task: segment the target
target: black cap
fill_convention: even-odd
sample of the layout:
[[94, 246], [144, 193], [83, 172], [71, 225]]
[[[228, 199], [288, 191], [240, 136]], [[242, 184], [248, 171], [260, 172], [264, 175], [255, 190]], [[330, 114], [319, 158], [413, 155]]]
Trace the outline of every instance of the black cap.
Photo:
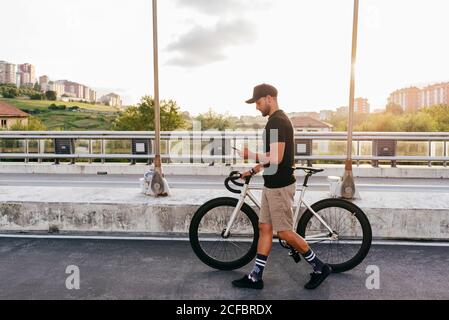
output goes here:
[[264, 83], [255, 87], [253, 93], [253, 97], [245, 102], [249, 104], [250, 104], [254, 103], [261, 98], [267, 96], [277, 97], [278, 93], [277, 89], [273, 86]]

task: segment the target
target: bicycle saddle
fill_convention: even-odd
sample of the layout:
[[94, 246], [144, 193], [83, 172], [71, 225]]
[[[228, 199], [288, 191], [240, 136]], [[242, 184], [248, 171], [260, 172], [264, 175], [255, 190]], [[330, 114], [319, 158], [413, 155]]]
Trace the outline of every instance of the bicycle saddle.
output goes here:
[[302, 170], [306, 172], [307, 173], [315, 174], [321, 172], [325, 171], [324, 170], [324, 169], [308, 167], [296, 167], [295, 170]]

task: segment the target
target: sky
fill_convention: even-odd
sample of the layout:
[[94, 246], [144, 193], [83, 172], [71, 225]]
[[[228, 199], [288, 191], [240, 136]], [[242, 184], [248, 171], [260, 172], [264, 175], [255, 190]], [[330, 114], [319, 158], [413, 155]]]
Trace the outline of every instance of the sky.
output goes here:
[[[318, 111], [322, 109], [335, 109], [349, 104], [353, 0], [158, 0], [159, 83], [161, 99], [174, 99], [182, 110], [195, 115], [209, 110], [236, 115], [258, 115], [254, 105], [248, 105], [243, 102], [251, 97], [254, 85], [267, 82], [277, 87], [280, 107], [287, 112]], [[0, 59], [13, 63], [30, 63], [36, 66], [37, 75], [47, 75], [53, 80], [67, 79], [87, 85], [103, 93], [115, 92], [121, 95], [125, 104], [137, 104], [143, 95], [154, 95], [152, 33], [152, 11], [151, 0], [39, 0], [15, 0], [2, 3], [0, 27], [3, 31], [0, 46]], [[356, 66], [356, 96], [368, 98], [372, 109], [385, 107], [390, 92], [403, 87], [449, 81], [449, 43], [445, 37], [449, 26], [449, 0], [360, 0], [357, 61]]]

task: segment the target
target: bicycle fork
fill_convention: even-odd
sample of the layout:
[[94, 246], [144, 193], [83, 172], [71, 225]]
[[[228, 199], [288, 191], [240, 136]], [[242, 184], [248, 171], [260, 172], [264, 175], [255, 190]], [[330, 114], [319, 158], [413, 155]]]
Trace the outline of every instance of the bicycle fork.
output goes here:
[[226, 239], [227, 238], [229, 237], [231, 228], [237, 216], [237, 214], [240, 210], [243, 205], [244, 204], [248, 189], [248, 184], [245, 184], [238, 202], [233, 212], [227, 225], [225, 230], [223, 230], [222, 235], [222, 237]]

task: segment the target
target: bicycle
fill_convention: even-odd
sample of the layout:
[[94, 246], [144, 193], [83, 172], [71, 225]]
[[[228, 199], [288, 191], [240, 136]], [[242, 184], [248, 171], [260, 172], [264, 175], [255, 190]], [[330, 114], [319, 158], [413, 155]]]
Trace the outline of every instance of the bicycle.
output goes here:
[[[258, 223], [258, 216], [251, 206], [245, 201], [247, 197], [260, 209], [260, 203], [250, 190], [260, 190], [262, 187], [249, 187], [251, 176], [246, 178], [244, 184], [236, 181], [241, 178], [241, 173], [234, 171], [225, 180], [225, 187], [231, 192], [240, 194], [240, 198], [226, 197], [221, 197], [213, 199], [200, 206], [193, 216], [189, 229], [190, 243], [194, 252], [200, 260], [210, 267], [221, 270], [232, 270], [240, 268], [252, 261], [256, 255], [259, 234]], [[337, 273], [347, 271], [355, 267], [362, 262], [370, 250], [372, 239], [371, 225], [365, 213], [356, 205], [349, 201], [337, 198], [324, 199], [310, 205], [304, 200], [309, 178], [314, 174], [324, 171], [324, 169], [297, 166], [296, 170], [302, 170], [306, 173], [299, 198], [295, 203], [294, 220], [294, 230], [305, 239], [316, 253], [332, 267], [333, 272]], [[290, 250], [289, 254], [297, 264], [300, 260], [300, 254], [283, 240], [279, 239], [281, 246]], [[231, 183], [244, 189], [234, 189], [228, 184]]]

